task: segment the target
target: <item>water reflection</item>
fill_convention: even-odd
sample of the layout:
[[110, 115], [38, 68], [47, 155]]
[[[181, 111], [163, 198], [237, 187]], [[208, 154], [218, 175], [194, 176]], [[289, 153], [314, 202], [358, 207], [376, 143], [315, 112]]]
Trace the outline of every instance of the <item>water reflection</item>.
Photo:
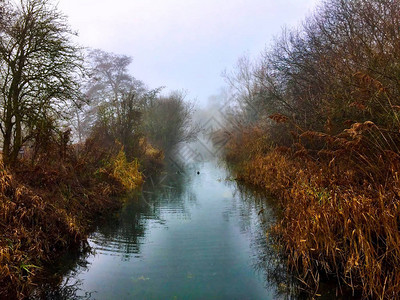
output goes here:
[[78, 273], [82, 272], [84, 270], [88, 270], [89, 266], [88, 257], [93, 254], [87, 246], [65, 255], [57, 265], [48, 266], [48, 271], [42, 276], [44, 277], [40, 282], [39, 286], [30, 297], [29, 299], [37, 300], [42, 299], [67, 300], [77, 300], [92, 299], [92, 292], [82, 290], [83, 283], [82, 280], [76, 279]]
[[305, 299], [310, 296], [302, 290], [297, 279], [289, 272], [286, 260], [282, 253], [278, 251], [277, 242], [273, 237], [268, 234], [271, 228], [276, 222], [278, 213], [278, 209], [272, 197], [264, 192], [253, 187], [249, 187], [243, 184], [239, 184], [231, 178], [226, 178], [224, 182], [227, 186], [231, 187], [234, 192], [235, 197], [233, 197], [232, 205], [225, 214], [228, 215], [239, 216], [239, 225], [241, 229], [241, 233], [248, 236], [251, 250], [252, 266], [257, 273], [263, 277], [266, 289], [274, 292], [274, 299]]
[[92, 247], [96, 250], [96, 254], [120, 256], [122, 260], [127, 261], [132, 257], [140, 258], [140, 248], [142, 244], [146, 243], [146, 234], [149, 227], [155, 227], [159, 226], [169, 228], [164, 214], [174, 214], [177, 218], [184, 219], [190, 219], [190, 212], [186, 207], [186, 203], [193, 203], [197, 200], [195, 196], [191, 191], [187, 189], [190, 176], [182, 176], [172, 169], [165, 173], [156, 177], [149, 178], [141, 191], [131, 195], [125, 200], [125, 204], [122, 210], [107, 222], [98, 227], [94, 234], [92, 234], [89, 240]]
[[185, 170], [171, 168], [157, 178], [149, 178], [141, 192], [130, 196], [126, 201], [123, 209], [98, 227], [88, 240], [93, 251], [74, 258], [69, 258], [69, 262], [61, 262], [65, 269], [57, 269], [58, 278], [62, 277], [61, 283], [43, 285], [45, 292], [37, 292], [37, 298], [54, 299], [288, 299], [297, 297], [297, 292], [291, 278], [287, 273], [285, 261], [276, 252], [272, 242], [266, 238], [265, 232], [275, 219], [275, 213], [269, 203], [265, 201], [265, 195], [260, 195], [238, 184], [229, 177], [229, 173], [225, 168], [219, 167], [213, 162], [188, 165]]

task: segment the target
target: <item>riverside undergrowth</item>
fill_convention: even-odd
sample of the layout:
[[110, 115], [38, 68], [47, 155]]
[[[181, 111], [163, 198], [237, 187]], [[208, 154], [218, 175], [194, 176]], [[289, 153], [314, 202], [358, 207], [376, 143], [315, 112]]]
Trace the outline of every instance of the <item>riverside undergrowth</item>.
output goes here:
[[[289, 267], [313, 295], [319, 294], [318, 287], [322, 278], [336, 278], [338, 285], [349, 285], [355, 294], [359, 294], [366, 298], [395, 299], [400, 293], [400, 234], [399, 230], [400, 212], [400, 183], [399, 179], [400, 159], [396, 149], [399, 136], [397, 132], [392, 132], [377, 127], [374, 123], [373, 122], [356, 123], [340, 134], [333, 136], [324, 133], [307, 131], [297, 136], [297, 142], [290, 147], [277, 147], [267, 143], [269, 134], [257, 127], [244, 128], [232, 137], [226, 148], [226, 159], [235, 163], [238, 179], [260, 187], [275, 195], [282, 210], [281, 220], [270, 231], [278, 239], [283, 251], [287, 254]], [[313, 149], [313, 144], [321, 148], [321, 142], [325, 146], [318, 151]]]
[[[11, 170], [6, 168], [0, 160], [0, 299], [25, 299], [35, 287], [35, 279], [40, 275], [44, 264], [50, 263], [70, 248], [81, 248], [87, 245], [86, 239], [93, 222], [106, 214], [119, 208], [121, 204], [117, 196], [139, 187], [144, 179], [137, 159], [131, 162], [127, 161], [123, 148], [118, 142], [106, 147], [102, 146], [94, 139], [89, 139], [84, 145], [49, 145], [43, 155], [35, 155], [35, 162], [28, 155], [19, 161], [18, 165]], [[161, 165], [162, 152], [156, 150], [146, 143], [142, 143], [144, 158], [153, 162], [157, 160]]]

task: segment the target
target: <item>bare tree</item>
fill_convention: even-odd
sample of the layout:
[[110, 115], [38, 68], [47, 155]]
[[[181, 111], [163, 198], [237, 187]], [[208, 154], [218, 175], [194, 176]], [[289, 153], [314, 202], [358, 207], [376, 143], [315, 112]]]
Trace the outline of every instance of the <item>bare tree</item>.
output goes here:
[[185, 95], [181, 92], [173, 92], [167, 97], [160, 97], [149, 106], [145, 113], [144, 120], [144, 126], [146, 135], [150, 138], [151, 142], [165, 151], [168, 152], [174, 149], [180, 143], [190, 141], [195, 138], [197, 133], [199, 132], [199, 127], [192, 123], [192, 118], [194, 107], [192, 102], [185, 101]]
[[[307, 19], [303, 26], [294, 30], [285, 29], [280, 37], [276, 39], [272, 46], [264, 51], [257, 64], [251, 63], [249, 59], [240, 59], [235, 71], [228, 77], [230, 85], [237, 93], [239, 102], [250, 104], [260, 112], [266, 114], [280, 113], [289, 118], [297, 129], [322, 131], [326, 130], [332, 133], [338, 133], [347, 127], [345, 121], [356, 121], [363, 122], [367, 120], [392, 128], [398, 125], [398, 117], [395, 108], [399, 105], [400, 91], [398, 82], [400, 51], [399, 43], [400, 29], [400, 2], [388, 0], [332, 0], [323, 2], [316, 13]], [[243, 113], [248, 106], [244, 105]]]
[[142, 129], [143, 113], [149, 103], [155, 99], [161, 89], [148, 90], [142, 82], [134, 78], [128, 71], [128, 67], [132, 61], [130, 57], [123, 55], [119, 55], [98, 50], [92, 50], [89, 55], [91, 78], [86, 87], [86, 94], [90, 102], [83, 114], [82, 118], [79, 119], [84, 127], [102, 131], [103, 136], [106, 135], [108, 139], [119, 141], [124, 146], [126, 154], [129, 158], [139, 155], [138, 150], [139, 141], [143, 134]]
[[22, 2], [18, 5], [8, 6], [7, 23], [0, 32], [0, 130], [3, 137], [3, 159], [8, 164], [14, 164], [16, 160], [20, 149], [24, 143], [32, 139], [31, 133], [36, 127], [38, 123], [43, 124], [44, 119], [47, 123], [53, 123], [58, 119], [68, 117], [66, 106], [73, 104], [78, 104], [80, 100], [79, 85], [79, 76], [82, 64], [80, 49], [71, 42], [72, 32], [66, 22], [65, 17], [58, 12], [47, 0], [28, 0]]

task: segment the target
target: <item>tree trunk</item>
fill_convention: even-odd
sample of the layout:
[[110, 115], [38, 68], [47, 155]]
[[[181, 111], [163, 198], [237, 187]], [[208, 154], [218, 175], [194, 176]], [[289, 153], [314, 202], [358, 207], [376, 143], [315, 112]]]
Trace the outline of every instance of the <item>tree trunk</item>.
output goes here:
[[12, 106], [10, 101], [8, 101], [6, 107], [6, 118], [4, 124], [3, 148], [3, 161], [5, 165], [9, 165], [10, 163], [10, 159], [12, 139], [12, 131], [13, 127], [12, 118], [13, 117], [12, 112]]
[[11, 124], [7, 124], [8, 122], [5, 125], [5, 133], [3, 139], [3, 152], [2, 157], [3, 155], [3, 161], [5, 165], [8, 165], [10, 160], [10, 154], [11, 148], [10, 150], [11, 142], [11, 135], [12, 129]]
[[15, 166], [16, 163], [18, 158], [19, 152], [21, 150], [22, 144], [22, 131], [21, 118], [18, 113], [16, 116], [15, 129], [15, 134], [14, 141], [11, 153], [10, 154], [10, 166]]

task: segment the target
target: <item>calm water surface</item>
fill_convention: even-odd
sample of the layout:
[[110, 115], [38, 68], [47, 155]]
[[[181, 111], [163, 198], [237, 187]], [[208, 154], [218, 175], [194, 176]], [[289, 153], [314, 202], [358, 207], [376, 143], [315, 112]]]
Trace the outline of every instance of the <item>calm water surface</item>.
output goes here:
[[129, 198], [120, 212], [97, 228], [88, 241], [94, 252], [72, 260], [69, 270], [65, 272], [60, 290], [53, 292], [49, 298], [114, 299], [276, 299], [288, 297], [281, 287], [287, 287], [279, 272], [284, 266], [275, 255], [265, 236], [265, 229], [273, 219], [273, 215], [265, 200], [258, 200], [254, 193], [245, 191], [232, 180], [228, 171], [214, 162], [189, 165], [183, 173], [171, 170], [160, 178], [148, 181], [140, 194]]

